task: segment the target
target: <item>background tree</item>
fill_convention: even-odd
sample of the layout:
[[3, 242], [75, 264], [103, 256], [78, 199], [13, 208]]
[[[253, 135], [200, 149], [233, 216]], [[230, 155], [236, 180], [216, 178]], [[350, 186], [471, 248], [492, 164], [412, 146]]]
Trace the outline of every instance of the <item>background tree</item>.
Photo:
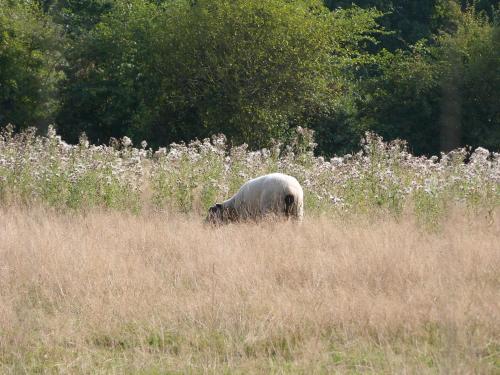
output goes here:
[[442, 90], [440, 123], [442, 131], [441, 149], [448, 150], [463, 144], [474, 146], [483, 146], [494, 149], [498, 149], [500, 142], [500, 28], [497, 23], [493, 24], [489, 22], [486, 14], [476, 12], [472, 7], [463, 13], [455, 33], [447, 33], [438, 37], [438, 46], [435, 51], [436, 57], [441, 63], [442, 73], [441, 90]]
[[350, 152], [358, 148], [360, 138], [366, 130], [376, 131], [388, 139], [401, 138], [408, 140], [413, 152], [431, 154], [465, 144], [485, 146], [495, 150], [500, 149], [499, 57], [498, 0], [478, 0], [471, 3], [464, 0], [248, 0], [0, 0], [0, 127], [11, 121], [19, 127], [34, 125], [42, 128], [54, 121], [66, 139], [74, 143], [84, 130], [94, 142], [108, 142], [110, 137], [132, 136], [136, 142], [145, 138], [153, 146], [224, 132], [235, 143], [248, 142], [252, 148], [268, 146], [272, 138], [287, 142], [291, 129], [299, 125], [316, 129], [318, 152], [326, 155]]
[[12, 123], [21, 128], [29, 126], [43, 127], [53, 120], [58, 107], [58, 100], [57, 89], [61, 76], [57, 68], [62, 62], [62, 56], [59, 48], [61, 39], [59, 30], [49, 17], [43, 14], [38, 6], [28, 1], [20, 1], [0, 0], [0, 124]]
[[429, 37], [432, 32], [432, 23], [435, 7], [437, 0], [325, 0], [326, 5], [331, 9], [348, 8], [354, 5], [364, 8], [375, 8], [384, 13], [384, 16], [380, 18], [380, 24], [387, 30], [393, 31], [389, 34], [380, 35], [381, 47], [392, 51], [402, 48], [407, 48], [421, 39]]
[[464, 11], [472, 6], [478, 11], [485, 11], [491, 21], [494, 17], [494, 13], [498, 6], [500, 0], [324, 0], [325, 4], [331, 9], [348, 8], [354, 5], [364, 8], [374, 8], [384, 13], [379, 21], [382, 26], [391, 33], [380, 35], [380, 47], [393, 51], [400, 49], [408, 49], [421, 39], [432, 39], [434, 35], [440, 31], [452, 31], [456, 21], [460, 16], [460, 8]]
[[70, 129], [85, 130], [90, 137], [102, 141], [121, 130], [126, 133], [161, 144], [175, 140], [204, 136], [209, 133], [223, 132], [236, 142], [247, 142], [254, 146], [264, 146], [273, 138], [284, 138], [291, 124], [303, 123], [311, 111], [328, 111], [333, 101], [342, 94], [344, 82], [341, 70], [357, 58], [359, 46], [376, 27], [376, 12], [359, 10], [331, 13], [316, 1], [228, 1], [199, 0], [194, 4], [190, 1], [174, 1], [157, 4], [142, 0], [118, 2], [80, 43], [69, 69], [63, 109], [57, 123], [66, 135], [74, 139], [77, 134]]
[[498, 111], [500, 107], [498, 87], [500, 77], [498, 25], [489, 19], [487, 14], [476, 11], [473, 6], [461, 12], [460, 4], [453, 2], [443, 3], [443, 7], [436, 10], [435, 19], [441, 20], [442, 31], [433, 35], [431, 41], [422, 40], [407, 49], [390, 52], [384, 49], [372, 55], [372, 60], [356, 71], [352, 79], [352, 96], [332, 115], [321, 117], [311, 124], [318, 132], [320, 153], [327, 154], [348, 152], [357, 148], [357, 142], [365, 130], [373, 130], [388, 139], [400, 138], [407, 140], [412, 151], [418, 154], [436, 154], [462, 145], [485, 146], [495, 150], [500, 148]]
[[[85, 31], [76, 26], [70, 46], [65, 53], [68, 63], [64, 70], [66, 78], [61, 91], [62, 106], [57, 118], [57, 125], [65, 138], [73, 142], [77, 141], [81, 132], [86, 132], [93, 142], [107, 142], [111, 136], [119, 136], [130, 133], [130, 127], [142, 96], [148, 94], [144, 86], [149, 83], [144, 80], [145, 65], [150, 58], [149, 47], [157, 35], [154, 35], [157, 7], [145, 1], [123, 1], [113, 4], [112, 8], [103, 12], [99, 11], [99, 21], [94, 26], [92, 21], [84, 23], [89, 30]], [[97, 16], [93, 12], [90, 20]], [[149, 93], [153, 96], [154, 86]]]

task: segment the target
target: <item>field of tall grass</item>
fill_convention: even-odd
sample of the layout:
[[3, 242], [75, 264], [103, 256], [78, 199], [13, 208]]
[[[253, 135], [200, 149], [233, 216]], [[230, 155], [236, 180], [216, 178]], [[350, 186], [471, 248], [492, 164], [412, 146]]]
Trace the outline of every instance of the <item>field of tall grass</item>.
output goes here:
[[[8, 128], [0, 135], [0, 374], [32, 373], [105, 374], [227, 373], [340, 373], [491, 374], [500, 372], [500, 155], [481, 148], [474, 150], [461, 149], [432, 158], [412, 156], [402, 142], [385, 143], [377, 135], [367, 134], [359, 153], [326, 159], [313, 155], [313, 134], [298, 128], [296, 138], [288, 144], [258, 151], [227, 144], [223, 136], [151, 151], [145, 143], [135, 149], [128, 138], [113, 140], [109, 146], [91, 146], [83, 135], [78, 145], [67, 145], [51, 128], [46, 136], [39, 136], [32, 130], [16, 135]], [[202, 224], [206, 207], [233, 194], [244, 180], [273, 170], [293, 174], [305, 188], [305, 223], [267, 221], [259, 224], [236, 224], [215, 228]]]
[[500, 370], [500, 277], [499, 224], [482, 215], [472, 220], [461, 212], [452, 213], [437, 233], [425, 230], [409, 216], [371, 220], [341, 220], [323, 216], [307, 217], [301, 226], [290, 223], [239, 224], [214, 229], [203, 225], [199, 217], [161, 213], [137, 214], [118, 212], [62, 213], [45, 208], [10, 208], [0, 210], [0, 373], [143, 374], [192, 373], [331, 373], [494, 374]]

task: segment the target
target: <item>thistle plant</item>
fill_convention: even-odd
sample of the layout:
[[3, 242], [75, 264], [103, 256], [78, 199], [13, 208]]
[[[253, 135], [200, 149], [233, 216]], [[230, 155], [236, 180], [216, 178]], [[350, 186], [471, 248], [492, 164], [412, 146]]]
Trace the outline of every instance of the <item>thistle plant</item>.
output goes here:
[[46, 136], [37, 136], [33, 128], [15, 135], [12, 127], [7, 127], [0, 135], [0, 187], [1, 197], [4, 202], [14, 201], [26, 204], [42, 203], [59, 208], [85, 208], [100, 207], [133, 210], [140, 209], [141, 186], [143, 175], [141, 160], [147, 156], [147, 151], [128, 148], [117, 150], [112, 147], [91, 145], [83, 134], [78, 145], [69, 145], [58, 136], [51, 126]]
[[458, 205], [471, 210], [485, 210], [491, 215], [500, 203], [500, 154], [491, 152], [481, 147], [474, 150], [463, 148], [438, 156], [429, 157], [412, 155], [403, 141], [384, 142], [382, 138], [372, 133], [365, 134], [358, 153], [334, 157], [327, 160], [323, 157], [314, 155], [314, 135], [311, 130], [298, 128], [294, 139], [286, 144], [276, 142], [270, 149], [250, 150], [247, 145], [229, 146], [225, 135], [216, 135], [210, 139], [196, 140], [189, 143], [175, 143], [157, 150], [148, 149], [145, 141], [136, 149], [128, 137], [112, 141], [110, 146], [90, 144], [83, 133], [78, 145], [69, 145], [50, 127], [46, 136], [36, 135], [34, 128], [15, 135], [11, 126], [0, 133], [0, 199], [4, 202], [14, 201], [24, 204], [41, 203], [60, 208], [82, 209], [96, 207], [136, 211], [145, 206], [176, 211], [202, 213], [215, 202], [227, 199], [247, 180], [269, 172], [282, 172], [295, 176], [304, 187], [306, 212], [337, 215], [356, 214], [388, 214], [397, 216], [406, 211], [413, 212], [417, 218], [433, 225], [451, 208]]

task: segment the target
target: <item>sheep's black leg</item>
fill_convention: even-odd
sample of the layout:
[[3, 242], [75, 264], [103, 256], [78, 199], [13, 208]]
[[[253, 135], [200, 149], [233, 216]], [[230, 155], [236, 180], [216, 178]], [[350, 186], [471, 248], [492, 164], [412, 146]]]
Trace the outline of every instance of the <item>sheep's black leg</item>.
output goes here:
[[289, 194], [285, 196], [285, 214], [287, 218], [290, 217], [291, 213], [292, 213], [292, 209], [294, 201], [294, 196]]

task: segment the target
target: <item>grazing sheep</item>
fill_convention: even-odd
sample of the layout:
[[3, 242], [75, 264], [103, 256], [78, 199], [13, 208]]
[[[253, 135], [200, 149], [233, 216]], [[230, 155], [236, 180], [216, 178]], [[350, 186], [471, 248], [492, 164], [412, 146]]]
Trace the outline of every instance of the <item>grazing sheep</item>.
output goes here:
[[244, 220], [257, 220], [269, 215], [285, 216], [286, 218], [290, 217], [301, 222], [303, 215], [303, 191], [298, 181], [293, 177], [279, 173], [272, 173], [251, 180], [242, 185], [238, 192], [232, 197], [222, 203], [214, 205], [209, 209], [206, 221], [213, 224], [218, 224]]

